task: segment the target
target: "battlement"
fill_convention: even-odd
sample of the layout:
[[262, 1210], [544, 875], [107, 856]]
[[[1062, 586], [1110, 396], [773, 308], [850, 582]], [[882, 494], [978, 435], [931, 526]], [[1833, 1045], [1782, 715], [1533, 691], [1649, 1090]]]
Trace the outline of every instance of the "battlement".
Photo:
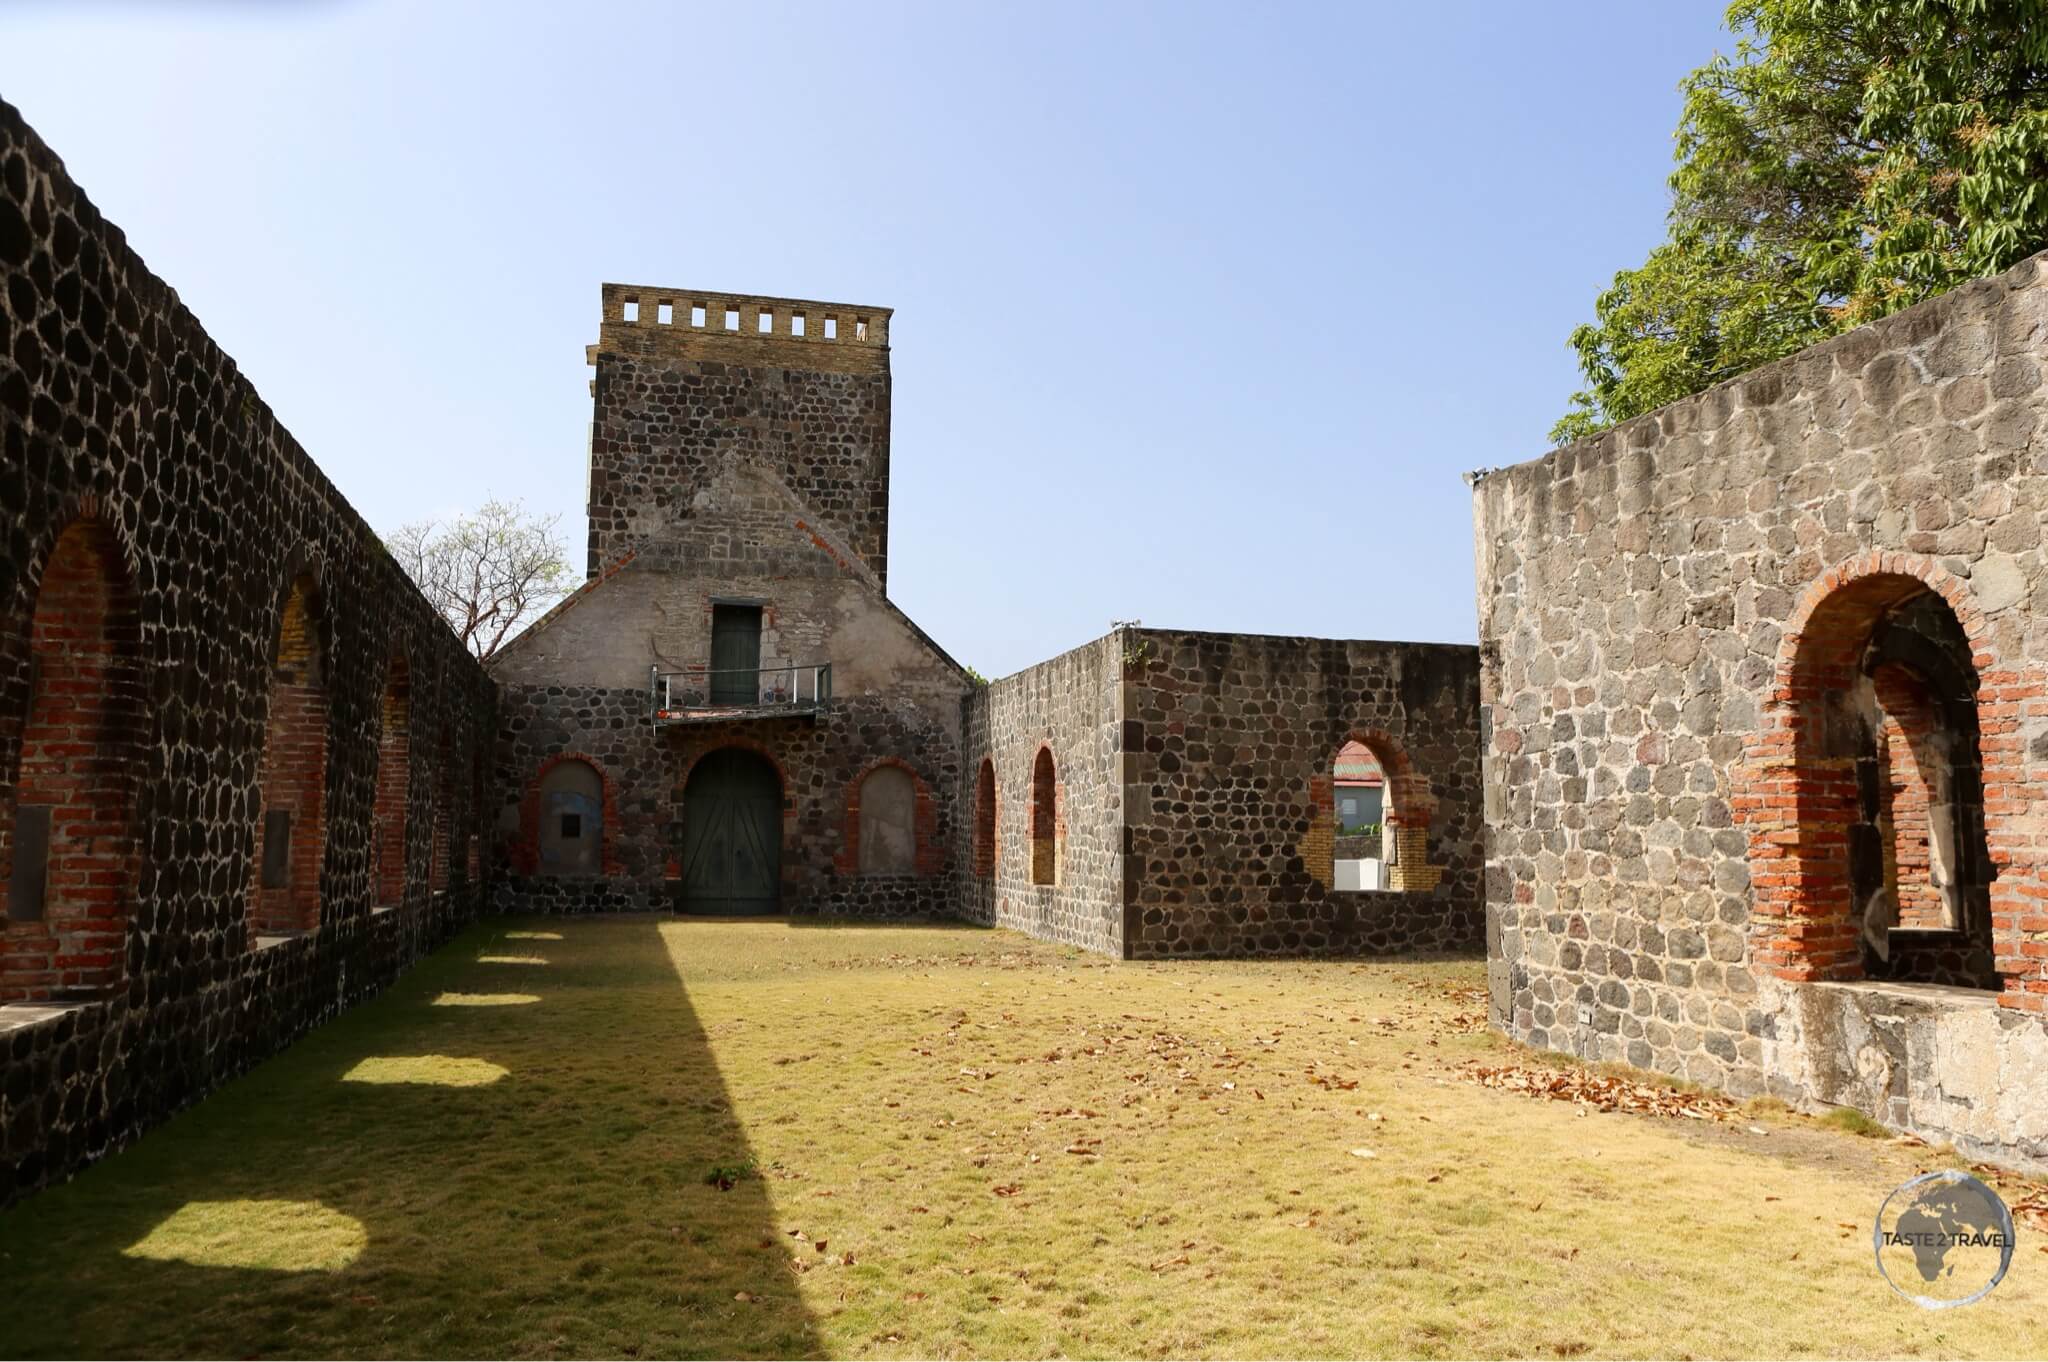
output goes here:
[[890, 309], [808, 300], [605, 283], [599, 342], [586, 352], [593, 364], [599, 351], [850, 373], [887, 373]]

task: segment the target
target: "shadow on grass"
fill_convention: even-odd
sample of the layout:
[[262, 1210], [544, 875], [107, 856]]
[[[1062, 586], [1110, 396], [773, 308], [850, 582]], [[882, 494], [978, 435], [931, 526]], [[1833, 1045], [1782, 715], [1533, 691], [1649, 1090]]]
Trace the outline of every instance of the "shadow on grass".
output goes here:
[[[81, 1177], [0, 1214], [0, 1352], [10, 1355], [814, 1356], [821, 1346], [788, 1268], [768, 1190], [655, 920], [543, 926], [563, 939], [506, 939], [529, 924], [502, 920], [464, 932], [378, 999], [323, 1028]], [[537, 995], [524, 1005], [435, 1006], [445, 996]], [[482, 964], [488, 955], [545, 956], [547, 964]], [[365, 1065], [400, 1081], [346, 1081]], [[506, 1071], [494, 1081], [460, 1084], [489, 1066]]]

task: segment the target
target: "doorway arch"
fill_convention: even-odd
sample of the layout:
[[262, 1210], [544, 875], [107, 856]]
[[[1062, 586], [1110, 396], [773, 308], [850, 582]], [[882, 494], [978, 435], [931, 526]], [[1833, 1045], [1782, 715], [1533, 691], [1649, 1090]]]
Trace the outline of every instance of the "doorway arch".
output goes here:
[[773, 914], [782, 911], [780, 892], [783, 790], [776, 766], [759, 754], [743, 748], [723, 748], [704, 755], [690, 771], [684, 790], [684, 848], [680, 906], [683, 912], [707, 914]]

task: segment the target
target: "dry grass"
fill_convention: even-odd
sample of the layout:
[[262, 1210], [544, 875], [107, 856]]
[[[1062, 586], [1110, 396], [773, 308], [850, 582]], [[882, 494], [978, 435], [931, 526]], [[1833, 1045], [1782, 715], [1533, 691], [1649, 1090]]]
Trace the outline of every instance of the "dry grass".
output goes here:
[[1937, 1154], [1843, 1135], [1756, 1105], [1724, 1122], [1615, 1113], [1462, 1082], [1459, 1067], [1533, 1062], [1474, 1025], [1475, 963], [1117, 965], [997, 932], [725, 922], [502, 923], [467, 934], [395, 987], [79, 1179], [0, 1216], [0, 1349], [16, 1354], [407, 1355], [2027, 1355], [2048, 1352], [2048, 1258], [2028, 1227], [2010, 1278], [1985, 1304], [1938, 1316], [1894, 1298], [1871, 1265], [1868, 1225], [1885, 1193]]

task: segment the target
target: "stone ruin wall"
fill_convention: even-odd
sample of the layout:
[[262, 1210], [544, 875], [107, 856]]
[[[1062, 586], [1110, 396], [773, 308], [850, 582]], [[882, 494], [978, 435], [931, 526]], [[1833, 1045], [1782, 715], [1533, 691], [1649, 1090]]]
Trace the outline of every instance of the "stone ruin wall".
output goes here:
[[[1126, 953], [1130, 958], [1362, 955], [1478, 950], [1482, 937], [1478, 653], [1470, 646], [1368, 642], [1145, 629], [1125, 634]], [[1336, 850], [1332, 767], [1339, 750], [1354, 737], [1373, 749], [1388, 779], [1388, 821], [1400, 846], [1386, 891], [1336, 890], [1331, 867]]]
[[660, 534], [736, 456], [771, 470], [886, 586], [891, 400], [887, 309], [606, 284], [599, 342], [590, 351], [606, 357], [595, 378], [589, 490], [589, 574], [594, 576]]
[[[1481, 647], [1485, 660], [1488, 948], [1495, 1023], [1521, 1041], [1666, 1072], [1732, 1092], [1847, 1105], [1982, 1156], [2038, 1165], [2048, 1158], [2048, 917], [2041, 912], [2048, 809], [2048, 581], [2041, 541], [2047, 508], [2048, 284], [2040, 257], [1527, 464], [1474, 476]], [[1852, 626], [1899, 598], [1902, 589], [1938, 595], [1967, 634], [1977, 681], [1992, 928], [2001, 992], [1853, 982], [1854, 929], [1814, 915], [1845, 854], [1829, 763], [1813, 759], [1824, 692], [1853, 678], [1853, 657], [1802, 670], [1856, 642]]]
[[[1115, 956], [1124, 954], [1122, 786], [1117, 769], [1122, 727], [1119, 635], [1111, 635], [974, 690], [964, 703], [965, 758], [955, 789], [958, 810], [953, 860], [961, 867], [959, 913], [970, 921], [1019, 930], [1033, 936]], [[1040, 750], [1051, 752], [1053, 776], [1050, 884], [1034, 880], [1034, 773]], [[984, 761], [992, 768], [994, 793], [992, 830], [980, 778]], [[977, 835], [986, 848], [977, 858]]]
[[[132, 713], [93, 738], [125, 773], [133, 859], [105, 885], [104, 918], [112, 952], [91, 988], [40, 1007], [62, 978], [13, 970], [41, 952], [55, 921], [0, 920], [0, 963], [19, 986], [0, 1012], [0, 1204], [114, 1150], [338, 1011], [367, 999], [476, 912], [486, 868], [469, 854], [482, 825], [495, 692], [475, 661], [168, 286], [153, 276], [11, 106], [0, 103], [0, 617], [0, 885], [14, 866], [31, 705], [42, 703], [29, 669], [30, 622], [62, 605], [52, 564], [67, 526], [88, 525], [117, 592]], [[308, 631], [317, 638], [326, 713], [324, 781], [314, 781], [316, 808], [294, 834], [325, 830], [316, 895], [272, 903], [256, 887], [263, 808], [282, 775], [263, 766], [279, 646], [303, 654]], [[380, 734], [391, 659], [403, 658], [409, 682], [408, 762], [398, 767]], [[284, 619], [288, 591], [300, 578], [314, 584], [318, 617]], [[252, 908], [299, 915], [256, 941]]]
[[[1126, 959], [1477, 951], [1482, 934], [1477, 652], [1469, 647], [1353, 642], [1128, 628], [983, 688], [967, 702], [967, 753], [959, 795], [964, 916]], [[1353, 735], [1376, 744], [1398, 785], [1396, 822], [1404, 857], [1393, 891], [1335, 891], [1332, 767], [1337, 751]], [[1055, 757], [1058, 873], [1052, 886], [1032, 882], [1032, 770], [1041, 746]], [[992, 830], [980, 817], [983, 759], [991, 763], [996, 796]]]

